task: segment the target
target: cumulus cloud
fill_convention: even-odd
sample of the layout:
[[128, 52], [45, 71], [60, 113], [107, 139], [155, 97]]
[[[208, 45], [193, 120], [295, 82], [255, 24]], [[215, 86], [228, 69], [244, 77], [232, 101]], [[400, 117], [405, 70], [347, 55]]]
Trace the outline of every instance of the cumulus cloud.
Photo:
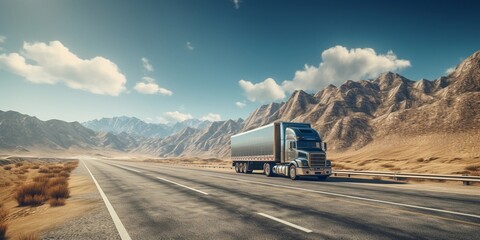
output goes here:
[[244, 102], [237, 101], [235, 104], [236, 106], [240, 108], [244, 108], [246, 105], [246, 103]]
[[150, 72], [154, 71], [154, 69], [152, 65], [150, 64], [148, 59], [144, 57], [141, 58], [141, 59], [143, 66], [146, 71]]
[[255, 84], [249, 81], [244, 80], [240, 80], [239, 83], [240, 86], [244, 91], [246, 95], [247, 99], [253, 102], [264, 102], [281, 99], [285, 98], [285, 92], [282, 87], [277, 84], [274, 79], [268, 78], [261, 82]]
[[454, 66], [455, 67], [451, 67], [445, 70], [445, 73], [448, 75], [455, 71], [456, 67]]
[[187, 49], [193, 51], [195, 49], [191, 42], [186, 42], [186, 45]]
[[62, 83], [71, 88], [82, 90], [97, 94], [109, 95], [116, 96], [125, 90], [126, 78], [119, 70], [116, 64], [105, 58], [97, 56], [91, 59], [81, 59], [73, 53], [59, 41], [53, 41], [48, 44], [44, 43], [31, 43], [25, 42], [21, 53], [0, 54], [0, 68], [1, 68], [23, 77], [32, 82], [42, 84], [51, 84]]
[[221, 120], [221, 116], [219, 114], [209, 113], [208, 114], [200, 118], [200, 120], [205, 121], [209, 121], [213, 122], [215, 121], [219, 121]]
[[138, 82], [134, 87], [135, 90], [140, 93], [147, 94], [159, 94], [168, 96], [172, 96], [173, 94], [173, 92], [167, 89], [163, 88], [161, 88], [158, 84], [154, 83], [150, 83]]
[[308, 91], [318, 91], [329, 84], [339, 85], [348, 80], [358, 80], [376, 77], [382, 73], [389, 71], [397, 71], [411, 66], [410, 61], [397, 58], [393, 51], [389, 51], [385, 54], [377, 54], [373, 48], [360, 48], [348, 49], [342, 46], [336, 46], [321, 52], [322, 60], [318, 67], [306, 65], [303, 70], [296, 71], [292, 80], [287, 80], [280, 84], [270, 78], [256, 84], [243, 80], [239, 80], [239, 85], [244, 91], [248, 99], [253, 102], [259, 102], [279, 100], [285, 97], [285, 93], [300, 89]]
[[174, 111], [172, 112], [168, 112], [164, 113], [164, 114], [163, 118], [168, 122], [181, 122], [190, 119], [191, 119], [194, 117], [190, 114], [186, 113], [182, 113], [178, 111]]
[[322, 61], [318, 67], [306, 65], [303, 70], [296, 71], [293, 80], [283, 82], [282, 87], [289, 92], [297, 89], [317, 91], [329, 84], [334, 84], [339, 85], [348, 80], [357, 80], [376, 77], [380, 74], [389, 71], [397, 71], [411, 66], [410, 61], [397, 58], [393, 51], [389, 51], [385, 54], [377, 54], [373, 48], [360, 48], [348, 49], [342, 46], [336, 46], [321, 52]]
[[239, 9], [240, 7], [240, 0], [233, 0], [234, 5], [236, 9]]

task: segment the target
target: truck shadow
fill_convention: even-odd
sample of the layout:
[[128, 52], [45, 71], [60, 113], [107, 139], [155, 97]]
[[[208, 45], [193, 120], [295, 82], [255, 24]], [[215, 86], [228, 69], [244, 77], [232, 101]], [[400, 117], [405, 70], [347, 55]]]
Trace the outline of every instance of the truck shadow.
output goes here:
[[[398, 181], [385, 179], [378, 179], [358, 178], [346, 177], [336, 176], [332, 176], [328, 178], [325, 180], [319, 180], [315, 177], [312, 177], [304, 176], [295, 181], [316, 182], [341, 182], [360, 183], [381, 184], [406, 184], [407, 182]], [[263, 172], [259, 171], [255, 171], [249, 174], [253, 175], [264, 175]], [[273, 178], [287, 178], [288, 180], [288, 177], [280, 176], [276, 176]]]
[[334, 177], [330, 177], [325, 180], [319, 180], [315, 178], [309, 177], [303, 177], [298, 180], [303, 181], [309, 181], [328, 182], [341, 182], [360, 183], [381, 184], [406, 184], [406, 182], [397, 181], [393, 180], [375, 179], [362, 178], [340, 177], [336, 176]]

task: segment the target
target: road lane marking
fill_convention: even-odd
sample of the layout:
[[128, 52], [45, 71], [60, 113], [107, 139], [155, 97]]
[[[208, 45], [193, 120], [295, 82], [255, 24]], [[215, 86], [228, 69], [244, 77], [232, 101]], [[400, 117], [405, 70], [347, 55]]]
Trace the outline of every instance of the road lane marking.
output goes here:
[[117, 167], [132, 171], [139, 173], [140, 173], [142, 172], [131, 168], [125, 167], [119, 165], [113, 164], [109, 164], [112, 165], [117, 166]]
[[256, 213], [262, 216], [270, 219], [281, 223], [297, 229], [308, 233], [314, 232], [312, 230], [305, 228], [295, 224], [289, 222], [275, 217], [269, 215], [264, 213]]
[[121, 221], [110, 202], [100, 186], [91, 172], [84, 162], [82, 161], [83, 164], [86, 168], [93, 180], [102, 198], [105, 203], [108, 210], [111, 216], [117, 230], [122, 240], [131, 240], [131, 238], [128, 233]]
[[274, 184], [261, 182], [257, 182], [243, 179], [226, 177], [221, 176], [207, 175], [208, 176], [226, 179], [245, 182], [250, 183], [259, 184], [269, 186], [278, 187], [315, 193], [346, 198], [366, 201], [386, 204], [399, 206], [417, 209], [426, 210], [462, 216], [471, 217], [480, 219], [480, 215], [471, 214], [465, 213], [446, 210], [433, 208], [414, 205], [394, 202], [387, 201], [361, 197], [349, 195], [330, 192], [302, 188], [290, 186]]
[[192, 188], [179, 183], [177, 183], [167, 179], [159, 177], [156, 177], [156, 178], [161, 180], [164, 181], [180, 186], [194, 191], [201, 193], [205, 195], [208, 195], [208, 193]]
[[[380, 203], [405, 207], [416, 209], [429, 210], [429, 211], [445, 213], [455, 215], [471, 217], [476, 218], [480, 218], [480, 215], [471, 214], [440, 209], [426, 207], [394, 202], [387, 201], [368, 198], [353, 196], [349, 195], [330, 192], [302, 188], [290, 186], [274, 184], [241, 179], [237, 178], [226, 177], [208, 174], [196, 173], [200, 175], [232, 180], [236, 181], [240, 181], [250, 183], [259, 184], [290, 189], [316, 193], [346, 198], [366, 201]], [[161, 166], [163, 167], [157, 166], [155, 167], [160, 168], [165, 168], [170, 169], [172, 168]]]

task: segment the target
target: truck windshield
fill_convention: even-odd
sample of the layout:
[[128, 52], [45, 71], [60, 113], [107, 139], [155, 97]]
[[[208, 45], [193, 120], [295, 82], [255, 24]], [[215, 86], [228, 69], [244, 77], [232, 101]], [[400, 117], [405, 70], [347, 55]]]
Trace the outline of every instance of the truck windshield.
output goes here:
[[320, 148], [320, 142], [308, 141], [298, 141], [297, 144], [297, 148]]

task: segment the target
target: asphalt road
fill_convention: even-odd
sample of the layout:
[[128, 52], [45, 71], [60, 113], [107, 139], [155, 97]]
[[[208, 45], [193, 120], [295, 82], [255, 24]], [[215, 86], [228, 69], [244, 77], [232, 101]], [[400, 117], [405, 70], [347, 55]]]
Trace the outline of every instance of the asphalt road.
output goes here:
[[81, 161], [87, 166], [108, 199], [123, 228], [116, 223], [124, 239], [206, 239], [478, 239], [480, 235], [480, 196], [387, 187], [379, 187], [390, 183], [378, 181], [378, 184], [357, 184], [363, 181], [376, 183], [375, 181], [344, 178], [331, 178], [326, 181], [318, 181], [311, 179], [296, 181], [281, 177], [268, 178], [260, 174], [241, 174], [194, 168], [177, 167], [159, 164], [98, 160], [85, 158]]

